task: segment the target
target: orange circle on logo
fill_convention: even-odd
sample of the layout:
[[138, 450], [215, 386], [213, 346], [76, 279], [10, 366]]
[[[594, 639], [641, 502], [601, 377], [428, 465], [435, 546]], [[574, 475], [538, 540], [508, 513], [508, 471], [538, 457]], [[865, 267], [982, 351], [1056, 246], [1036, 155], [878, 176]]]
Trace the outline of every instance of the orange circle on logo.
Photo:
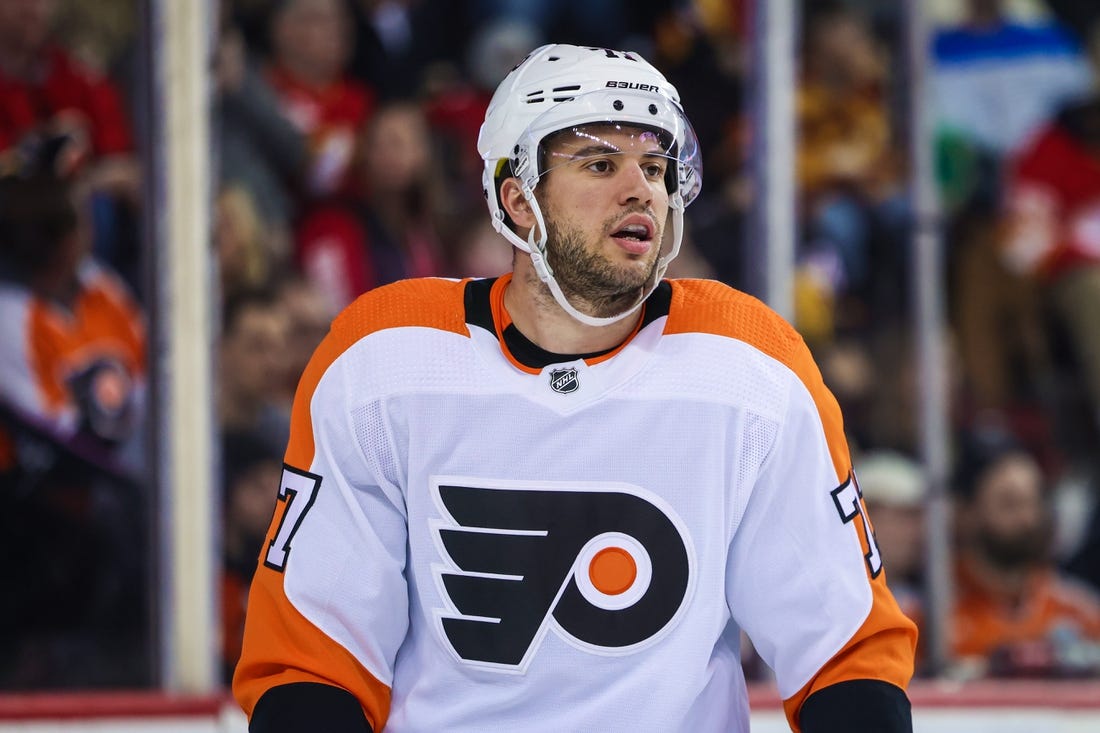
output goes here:
[[595, 589], [606, 595], [617, 595], [623, 593], [633, 585], [637, 575], [637, 566], [635, 560], [625, 549], [618, 547], [608, 547], [599, 551], [592, 559], [589, 566], [589, 577]]
[[99, 406], [109, 412], [116, 412], [123, 406], [129, 393], [129, 384], [124, 373], [115, 369], [103, 369], [96, 374], [92, 386], [92, 392]]

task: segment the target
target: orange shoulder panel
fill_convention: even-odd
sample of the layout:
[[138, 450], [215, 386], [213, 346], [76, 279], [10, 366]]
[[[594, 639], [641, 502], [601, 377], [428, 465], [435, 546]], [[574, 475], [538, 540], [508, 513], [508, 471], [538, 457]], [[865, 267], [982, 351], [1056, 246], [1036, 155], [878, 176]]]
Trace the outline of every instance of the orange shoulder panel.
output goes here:
[[[318, 682], [348, 689], [360, 702], [374, 731], [384, 728], [390, 705], [389, 686], [374, 677], [350, 652], [319, 630], [287, 600], [283, 587], [283, 574], [265, 567], [261, 561], [250, 589], [242, 655], [234, 674], [233, 693], [249, 717], [261, 696], [271, 687], [297, 682]], [[436, 279], [406, 280], [368, 291], [335, 318], [329, 333], [315, 352], [299, 383], [292, 410], [290, 441], [285, 456], [286, 464], [306, 470], [312, 465], [315, 447], [309, 403], [323, 375], [340, 355], [363, 337], [383, 329], [403, 327], [427, 327], [467, 334], [463, 297], [465, 282]], [[267, 547], [282, 520], [277, 511], [263, 547]]]
[[[848, 478], [852, 466], [839, 405], [826, 386], [807, 346], [793, 327], [759, 300], [717, 282], [702, 280], [674, 280], [673, 298], [665, 333], [709, 333], [741, 340], [787, 366], [797, 375], [812, 396], [821, 420], [839, 485]], [[913, 673], [917, 630], [915, 624], [903, 614], [885, 582], [885, 571], [872, 579], [867, 572], [872, 591], [872, 608], [866, 620], [849, 641], [801, 690], [783, 703], [792, 730], [799, 731], [798, 717], [802, 704], [811, 693], [837, 682], [858, 679], [884, 680], [905, 690]], [[863, 522], [853, 522], [865, 553], [870, 549]]]
[[331, 364], [352, 345], [369, 334], [390, 328], [411, 327], [428, 327], [468, 335], [463, 297], [466, 281], [425, 278], [404, 280], [374, 289], [362, 295], [335, 318], [328, 334], [317, 349], [299, 382], [292, 409], [291, 434], [285, 460], [289, 465], [305, 469], [312, 463], [314, 451], [313, 433], [309, 405], [318, 383]]
[[813, 358], [798, 332], [786, 321], [758, 299], [714, 280], [673, 280], [674, 291], [666, 333], [700, 332], [724, 336], [742, 341], [787, 366], [799, 377], [814, 399], [823, 422], [839, 485], [847, 477], [851, 463], [838, 404], [824, 384]]

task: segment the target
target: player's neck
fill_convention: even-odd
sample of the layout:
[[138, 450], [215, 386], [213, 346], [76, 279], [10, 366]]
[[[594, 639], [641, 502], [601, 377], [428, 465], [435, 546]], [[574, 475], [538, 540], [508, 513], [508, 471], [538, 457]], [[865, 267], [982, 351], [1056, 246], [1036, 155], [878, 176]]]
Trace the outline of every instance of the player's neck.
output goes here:
[[504, 304], [516, 328], [528, 339], [546, 351], [563, 354], [576, 354], [593, 353], [612, 349], [627, 339], [634, 330], [641, 312], [606, 326], [591, 326], [578, 321], [563, 310], [553, 298], [545, 284], [540, 280], [527, 256], [516, 256], [513, 277], [504, 294]]

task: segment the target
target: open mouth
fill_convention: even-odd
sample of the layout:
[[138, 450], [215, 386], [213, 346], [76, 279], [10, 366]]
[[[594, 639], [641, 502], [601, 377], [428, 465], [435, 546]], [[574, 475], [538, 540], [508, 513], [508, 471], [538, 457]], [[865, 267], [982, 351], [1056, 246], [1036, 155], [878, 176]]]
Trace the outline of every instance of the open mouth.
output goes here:
[[653, 224], [647, 217], [640, 215], [631, 215], [620, 226], [611, 233], [611, 237], [615, 239], [623, 248], [631, 252], [639, 253], [647, 251], [656, 231]]

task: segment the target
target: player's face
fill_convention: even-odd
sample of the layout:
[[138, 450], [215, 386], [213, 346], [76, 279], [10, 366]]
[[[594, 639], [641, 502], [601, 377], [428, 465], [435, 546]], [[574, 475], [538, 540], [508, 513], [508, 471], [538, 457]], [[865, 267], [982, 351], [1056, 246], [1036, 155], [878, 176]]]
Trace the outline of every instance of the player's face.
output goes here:
[[663, 155], [664, 147], [656, 134], [634, 128], [605, 125], [590, 125], [552, 139], [546, 157], [547, 172], [535, 190], [547, 225], [547, 258], [565, 295], [582, 299], [593, 305], [593, 316], [611, 316], [632, 303], [655, 272], [670, 204], [664, 175], [672, 161]]

